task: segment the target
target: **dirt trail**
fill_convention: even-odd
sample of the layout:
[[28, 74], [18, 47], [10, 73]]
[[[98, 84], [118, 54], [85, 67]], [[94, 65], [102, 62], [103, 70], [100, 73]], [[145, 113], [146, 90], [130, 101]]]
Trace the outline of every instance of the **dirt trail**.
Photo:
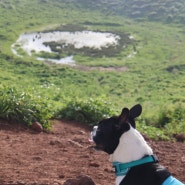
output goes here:
[[[102, 152], [94, 151], [90, 146], [88, 140], [90, 131], [89, 127], [78, 123], [68, 122], [56, 121], [54, 125], [51, 133], [37, 133], [25, 127], [15, 124], [8, 124], [5, 122], [0, 121], [0, 185], [61, 185], [69, 178], [73, 178], [81, 174], [90, 176], [97, 185], [111, 185], [115, 184], [115, 177], [111, 165], [108, 161], [108, 155]], [[174, 176], [185, 183], [185, 144], [178, 142], [168, 142], [160, 141], [162, 142], [148, 141], [158, 156], [162, 164], [170, 170]]]

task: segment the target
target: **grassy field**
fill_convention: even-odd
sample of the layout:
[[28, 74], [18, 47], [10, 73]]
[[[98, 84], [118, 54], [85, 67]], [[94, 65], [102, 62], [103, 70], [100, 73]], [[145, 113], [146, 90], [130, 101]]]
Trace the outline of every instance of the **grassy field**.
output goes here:
[[[68, 112], [78, 110], [81, 105], [84, 112], [89, 108], [88, 112], [92, 117], [101, 114], [97, 119], [86, 121], [93, 124], [102, 117], [111, 115], [120, 111], [122, 107], [126, 106], [130, 107], [134, 104], [141, 103], [143, 107], [143, 114], [139, 121], [141, 130], [152, 137], [161, 138], [171, 137], [175, 134], [185, 134], [185, 100], [184, 96], [185, 92], [185, 87], [184, 83], [185, 75], [185, 64], [184, 60], [185, 56], [185, 42], [184, 25], [155, 23], [147, 22], [137, 22], [119, 16], [107, 15], [94, 10], [88, 11], [72, 3], [68, 2], [37, 0], [31, 1], [25, 0], [17, 1], [4, 0], [0, 2], [0, 80], [1, 78], [0, 86], [3, 92], [7, 93], [6, 88], [11, 88], [15, 87], [18, 91], [27, 92], [42, 99], [47, 102], [49, 111], [56, 116], [74, 119]], [[76, 54], [74, 58], [77, 63], [77, 67], [63, 66], [46, 62], [36, 61], [34, 57], [29, 57], [25, 55], [21, 58], [14, 55], [11, 50], [11, 46], [18, 38], [21, 33], [36, 31], [51, 30], [66, 25], [76, 25], [71, 28], [77, 30], [82, 27], [84, 27], [89, 30], [99, 31], [118, 32], [129, 34], [134, 36], [136, 42], [120, 52], [115, 56], [100, 56], [93, 57], [80, 54]], [[123, 66], [128, 70], [117, 70]], [[162, 128], [161, 130], [149, 126], [156, 126]], [[84, 114], [76, 117], [79, 121]], [[137, 55], [132, 55], [133, 51], [137, 51]], [[108, 111], [103, 103], [108, 107]], [[1, 102], [4, 100], [1, 96]], [[58, 115], [62, 112], [62, 116]]]

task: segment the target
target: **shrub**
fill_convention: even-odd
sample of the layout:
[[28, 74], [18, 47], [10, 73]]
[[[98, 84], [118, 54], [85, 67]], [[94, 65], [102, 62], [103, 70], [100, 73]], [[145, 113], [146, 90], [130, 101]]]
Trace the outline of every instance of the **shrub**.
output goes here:
[[141, 133], [154, 140], [170, 140], [169, 135], [164, 132], [164, 130], [159, 129], [155, 127], [147, 125], [142, 123], [143, 124], [138, 124], [138, 129]]
[[160, 108], [159, 112], [156, 111], [156, 108], [154, 111], [144, 115], [138, 120], [139, 122], [138, 127], [141, 132], [147, 135], [151, 138], [157, 140], [166, 140], [175, 139], [179, 141], [184, 141], [185, 139], [185, 107], [181, 104], [172, 104], [170, 105], [164, 105], [164, 106]]
[[34, 122], [36, 121], [40, 122], [43, 126], [43, 127], [47, 129], [51, 126], [50, 123], [49, 119], [50, 119], [52, 115], [50, 111], [49, 107], [47, 103], [44, 99], [39, 96], [34, 96], [34, 95], [27, 92], [23, 92], [11, 87], [2, 87], [4, 88], [0, 88], [0, 118], [8, 120], [12, 120], [25, 124], [30, 125]]
[[175, 105], [170, 105], [165, 107], [160, 110], [158, 124], [157, 122], [156, 126], [161, 127], [163, 127], [170, 123], [171, 124], [178, 124], [182, 122], [184, 122], [185, 118], [185, 108], [180, 104], [173, 104]]
[[103, 97], [100, 97], [95, 99], [91, 98], [83, 100], [84, 99], [74, 99], [70, 100], [62, 110], [58, 111], [57, 116], [58, 118], [62, 118], [70, 120], [74, 120], [92, 125], [94, 125], [102, 119], [105, 118], [112, 116], [116, 111], [111, 108], [111, 106], [110, 102], [106, 101]]

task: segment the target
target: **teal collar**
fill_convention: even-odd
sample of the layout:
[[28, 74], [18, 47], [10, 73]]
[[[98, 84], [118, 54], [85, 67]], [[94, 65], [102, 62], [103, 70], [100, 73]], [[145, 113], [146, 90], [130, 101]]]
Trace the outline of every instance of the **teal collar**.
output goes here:
[[135, 166], [141, 165], [147, 163], [151, 163], [158, 162], [158, 160], [157, 156], [151, 155], [152, 156], [147, 156], [139, 160], [134, 161], [126, 163], [113, 162], [112, 165], [113, 163], [113, 169], [114, 167], [116, 176], [122, 176], [127, 174], [130, 169], [131, 168]]

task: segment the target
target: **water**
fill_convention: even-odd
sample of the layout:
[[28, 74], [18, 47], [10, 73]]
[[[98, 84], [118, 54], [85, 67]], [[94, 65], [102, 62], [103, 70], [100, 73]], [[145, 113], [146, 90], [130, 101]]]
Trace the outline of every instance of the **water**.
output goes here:
[[[16, 43], [12, 44], [12, 52], [18, 56], [21, 56], [18, 51], [20, 48], [26, 52], [29, 56], [31, 56], [33, 52], [38, 53], [43, 51], [45, 52], [52, 53], [51, 48], [48, 46], [44, 45], [44, 42], [56, 42], [60, 44], [68, 45], [72, 45], [76, 48], [80, 48], [87, 47], [94, 49], [99, 49], [113, 45], [118, 45], [120, 37], [117, 35], [110, 33], [97, 32], [89, 31], [64, 32], [58, 31], [53, 31], [55, 32], [41, 33], [42, 32], [27, 33], [21, 34]], [[67, 56], [69, 57], [58, 59], [60, 60], [52, 59], [46, 59], [50, 61], [61, 64], [71, 64], [75, 62], [72, 56]], [[38, 60], [45, 60], [44, 58], [38, 58]]]

